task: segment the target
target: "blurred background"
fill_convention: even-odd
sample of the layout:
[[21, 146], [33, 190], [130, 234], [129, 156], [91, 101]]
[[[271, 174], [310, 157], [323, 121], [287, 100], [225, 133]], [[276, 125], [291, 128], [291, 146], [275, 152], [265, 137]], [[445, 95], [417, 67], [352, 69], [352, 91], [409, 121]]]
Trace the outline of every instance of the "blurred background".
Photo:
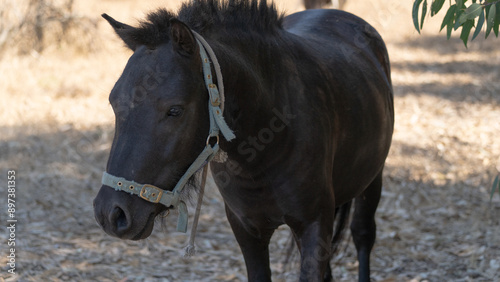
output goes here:
[[[93, 215], [92, 200], [98, 191], [113, 135], [114, 117], [107, 97], [131, 54], [99, 15], [106, 12], [120, 21], [133, 25], [148, 12], [161, 6], [176, 11], [182, 1], [86, 0], [0, 0], [0, 203], [0, 221], [6, 225], [6, 183], [8, 170], [15, 170], [17, 178], [16, 277], [7, 274], [7, 229], [0, 230], [0, 281], [246, 281], [246, 272], [242, 256], [225, 217], [222, 199], [213, 185], [208, 188], [197, 235], [198, 254], [190, 259], [181, 258], [188, 236], [175, 232], [175, 216], [157, 224], [151, 237], [140, 242], [123, 241], [108, 236], [97, 226]], [[412, 0], [348, 0], [343, 9], [364, 18], [378, 30], [386, 42], [390, 55], [395, 96], [396, 124], [392, 148], [386, 165], [384, 190], [377, 217], [378, 237], [372, 257], [372, 278], [378, 281], [498, 281], [500, 277], [500, 198], [498, 191], [490, 201], [491, 181], [500, 171], [500, 51], [497, 39], [492, 36], [486, 41], [479, 36], [465, 48], [456, 34], [447, 42], [445, 33], [438, 33], [443, 15], [427, 20], [421, 36], [414, 30], [411, 17]], [[291, 236], [286, 226], [275, 232], [270, 248], [274, 281], [297, 281], [298, 255], [285, 264], [286, 248]], [[357, 265], [351, 238], [345, 242], [345, 252], [334, 259], [334, 277], [336, 281], [354, 281], [357, 276]], [[276, 0], [277, 7], [288, 14], [305, 9], [301, 0]]]

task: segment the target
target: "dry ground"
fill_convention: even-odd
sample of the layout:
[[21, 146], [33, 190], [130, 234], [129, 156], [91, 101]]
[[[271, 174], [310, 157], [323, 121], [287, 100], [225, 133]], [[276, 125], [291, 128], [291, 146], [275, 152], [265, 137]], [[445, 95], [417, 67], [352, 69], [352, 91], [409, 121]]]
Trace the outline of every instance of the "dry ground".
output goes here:
[[[150, 239], [137, 242], [122, 241], [104, 234], [94, 221], [92, 201], [98, 191], [113, 133], [113, 116], [106, 97], [130, 55], [113, 35], [110, 28], [101, 19], [95, 43], [96, 52], [79, 53], [66, 46], [53, 46], [41, 54], [15, 56], [13, 51], [5, 53], [0, 62], [0, 220], [6, 226], [6, 178], [8, 169], [15, 169], [17, 177], [17, 276], [12, 277], [6, 274], [6, 227], [0, 232], [0, 281], [245, 281], [246, 273], [243, 260], [224, 214], [221, 198], [214, 187], [210, 187], [204, 202], [197, 240], [199, 254], [191, 259], [181, 257], [187, 237], [174, 231], [175, 216], [158, 225]], [[364, 1], [349, 0], [346, 9], [364, 18], [375, 26], [386, 40], [391, 59], [395, 92], [396, 125], [393, 145], [387, 163], [383, 196], [378, 211], [378, 238], [372, 257], [372, 278], [377, 281], [500, 281], [500, 197], [498, 193], [489, 201], [491, 182], [500, 169], [500, 51], [497, 39], [477, 40], [466, 50], [457, 38], [448, 41], [437, 31], [440, 20], [428, 21], [421, 36], [412, 29], [410, 13], [411, 1], [387, 0]], [[178, 7], [178, 1], [92, 1], [77, 1], [79, 13], [98, 19], [99, 13], [106, 12], [123, 21], [132, 22], [157, 6]], [[288, 265], [283, 264], [289, 233], [285, 226], [276, 232], [271, 245], [273, 277], [275, 281], [293, 281], [297, 280], [296, 259]], [[334, 262], [336, 281], [353, 281], [357, 275], [353, 244], [349, 242], [343, 255]], [[277, 3], [289, 12], [303, 9], [297, 0], [282, 0]]]

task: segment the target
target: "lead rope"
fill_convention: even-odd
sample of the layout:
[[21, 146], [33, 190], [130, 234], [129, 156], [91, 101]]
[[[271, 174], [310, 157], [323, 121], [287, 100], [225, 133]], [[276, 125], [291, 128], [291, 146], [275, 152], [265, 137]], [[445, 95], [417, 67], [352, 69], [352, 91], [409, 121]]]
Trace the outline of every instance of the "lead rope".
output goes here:
[[[201, 183], [198, 198], [195, 214], [193, 219], [193, 223], [188, 244], [185, 249], [184, 257], [187, 258], [193, 256], [196, 252], [196, 247], [194, 243], [196, 235], [198, 222], [202, 204], [204, 192], [208, 171], [208, 162], [203, 168]], [[224, 102], [225, 100], [221, 69], [216, 56], [214, 52], [210, 46], [202, 36], [192, 30], [192, 32], [197, 40], [200, 42], [208, 53], [214, 67], [216, 74], [219, 94], [221, 101], [220, 106], [222, 113], [224, 110]]]
[[196, 252], [196, 248], [194, 243], [197, 229], [198, 221], [200, 213], [203, 200], [204, 190], [206, 182], [208, 169], [208, 164], [203, 167], [202, 177], [198, 199], [192, 227], [188, 244], [185, 249], [185, 252], [184, 257], [187, 258], [193, 256]]

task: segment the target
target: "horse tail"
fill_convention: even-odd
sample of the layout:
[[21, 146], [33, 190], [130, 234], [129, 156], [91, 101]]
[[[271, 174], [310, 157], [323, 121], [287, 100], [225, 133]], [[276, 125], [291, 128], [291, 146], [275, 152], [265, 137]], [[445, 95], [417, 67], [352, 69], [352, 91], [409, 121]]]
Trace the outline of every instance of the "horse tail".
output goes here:
[[350, 213], [352, 204], [352, 200], [348, 202], [335, 209], [335, 213], [334, 217], [336, 222], [334, 230], [334, 234], [332, 238], [331, 251], [332, 258], [339, 252], [339, 248], [343, 240], [346, 231], [350, 221]]

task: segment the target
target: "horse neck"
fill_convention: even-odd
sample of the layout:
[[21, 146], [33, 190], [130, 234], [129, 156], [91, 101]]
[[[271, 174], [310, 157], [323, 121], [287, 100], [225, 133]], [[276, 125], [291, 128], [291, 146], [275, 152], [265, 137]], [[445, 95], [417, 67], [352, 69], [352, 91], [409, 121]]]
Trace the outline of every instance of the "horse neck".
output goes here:
[[223, 79], [225, 87], [225, 110], [224, 115], [229, 125], [240, 133], [251, 133], [252, 129], [259, 126], [263, 119], [272, 115], [273, 108], [280, 106], [282, 94], [275, 86], [277, 80], [275, 76], [279, 74], [279, 70], [275, 68], [280, 65], [277, 61], [281, 58], [273, 58], [272, 54], [274, 53], [266, 42], [250, 42], [231, 40], [224, 42], [219, 42], [215, 44], [214, 50], [218, 57], [223, 75]]
[[224, 40], [214, 41], [208, 40], [215, 52], [221, 66], [225, 91], [225, 102], [224, 117], [230, 128], [235, 131], [237, 138], [231, 142], [221, 141], [221, 148], [229, 154], [237, 151], [238, 145], [248, 139], [258, 135], [259, 130], [269, 127], [269, 123], [276, 114], [277, 109], [281, 112], [285, 101], [286, 93], [280, 93], [287, 87], [275, 87], [280, 83], [277, 77], [281, 72], [277, 67], [281, 65], [278, 60], [282, 60], [272, 56], [278, 53], [277, 46], [273, 48], [263, 40], [254, 40], [250, 39], [246, 42], [240, 38], [236, 39], [225, 38]]

